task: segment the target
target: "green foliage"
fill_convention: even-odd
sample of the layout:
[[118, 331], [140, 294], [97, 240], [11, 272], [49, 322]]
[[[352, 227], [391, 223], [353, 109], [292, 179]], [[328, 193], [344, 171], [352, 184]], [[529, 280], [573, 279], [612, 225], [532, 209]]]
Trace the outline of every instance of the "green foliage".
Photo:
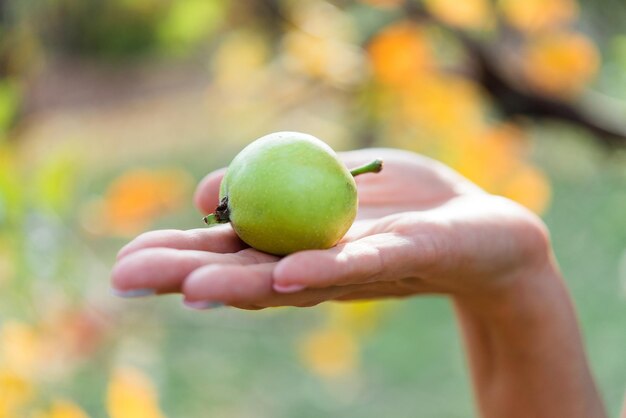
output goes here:
[[610, 50], [611, 58], [619, 65], [621, 70], [626, 72], [626, 34], [622, 34], [614, 37], [611, 42], [610, 46]]
[[0, 79], [0, 142], [2, 139], [2, 135], [7, 132], [12, 125], [17, 115], [21, 101], [21, 90], [17, 82], [14, 80], [8, 78], [4, 80]]
[[53, 18], [44, 22], [44, 31], [47, 35], [46, 40], [50, 47], [61, 48], [74, 53], [107, 57], [130, 56], [147, 53], [155, 48], [155, 39], [156, 28], [166, 9], [167, 3], [163, 1], [149, 1], [131, 2], [127, 0], [94, 0], [86, 1], [64, 0], [58, 0], [48, 5], [49, 12]]
[[[14, 0], [9, 2], [17, 12], [17, 21], [37, 28], [38, 34], [49, 49], [78, 55], [111, 58], [125, 58], [170, 52], [180, 53], [192, 51], [194, 47], [206, 41], [223, 20], [226, 3], [220, 0], [91, 0], [87, 1], [67, 0], [52, 0], [42, 4], [28, 3], [18, 3]], [[6, 28], [9, 34], [18, 30], [19, 25], [15, 24]]]
[[9, 146], [0, 144], [0, 231], [3, 229], [8, 229], [18, 224], [25, 207], [23, 189], [20, 183], [20, 174], [16, 165], [12, 158], [12, 152]]
[[165, 49], [175, 53], [183, 53], [188, 51], [214, 32], [224, 17], [225, 7], [225, 3], [220, 0], [207, 1], [205, 0], [181, 0], [172, 2], [167, 13], [159, 24], [158, 31], [158, 38]]
[[45, 160], [41, 166], [37, 168], [33, 174], [32, 185], [30, 189], [32, 206], [51, 213], [61, 215], [67, 213], [72, 207], [74, 192], [76, 188], [76, 184], [78, 169], [78, 158], [70, 153], [61, 151]]

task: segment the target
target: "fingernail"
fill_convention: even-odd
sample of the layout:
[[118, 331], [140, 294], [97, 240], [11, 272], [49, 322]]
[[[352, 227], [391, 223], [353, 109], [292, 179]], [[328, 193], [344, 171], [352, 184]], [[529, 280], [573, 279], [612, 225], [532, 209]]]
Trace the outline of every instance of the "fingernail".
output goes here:
[[188, 308], [194, 310], [202, 310], [213, 309], [218, 308], [224, 306], [224, 304], [220, 302], [204, 301], [193, 301], [183, 300], [183, 304]]
[[137, 298], [155, 295], [156, 291], [152, 289], [147, 288], [141, 289], [121, 290], [113, 288], [111, 290], [112, 294], [118, 297], [125, 298]]
[[295, 293], [303, 290], [307, 287], [306, 286], [294, 284], [295, 285], [284, 285], [276, 284], [276, 282], [273, 286], [274, 290], [279, 293]]

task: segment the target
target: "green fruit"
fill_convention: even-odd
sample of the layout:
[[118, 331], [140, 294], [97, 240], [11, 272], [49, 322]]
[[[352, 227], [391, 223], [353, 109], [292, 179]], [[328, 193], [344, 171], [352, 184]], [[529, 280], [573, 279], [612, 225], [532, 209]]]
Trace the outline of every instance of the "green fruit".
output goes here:
[[353, 176], [363, 172], [380, 171], [382, 166], [380, 161], [356, 170], [352, 175], [329, 146], [313, 136], [294, 132], [278, 132], [260, 138], [245, 147], [234, 159], [228, 168], [220, 189], [220, 203], [215, 212], [204, 219], [207, 224], [230, 222], [238, 236], [249, 245], [261, 251], [278, 255], [284, 255], [302, 250], [331, 248], [344, 236], [354, 221], [357, 210], [357, 190]]

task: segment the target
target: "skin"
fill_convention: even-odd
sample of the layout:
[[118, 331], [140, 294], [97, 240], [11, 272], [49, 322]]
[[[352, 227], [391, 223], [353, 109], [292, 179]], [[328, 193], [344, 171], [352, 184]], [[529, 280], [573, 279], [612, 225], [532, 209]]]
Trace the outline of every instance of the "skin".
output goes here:
[[268, 253], [282, 255], [313, 248], [330, 248], [343, 237], [354, 221], [357, 209], [357, 193], [355, 183], [350, 173], [330, 147], [318, 139], [309, 135], [293, 132], [281, 132], [268, 135], [255, 141], [242, 150], [231, 163], [221, 185], [220, 197], [227, 196], [231, 223], [240, 238], [253, 247]]
[[[250, 249], [240, 241], [228, 225], [189, 231], [154, 231], [139, 236], [120, 251], [112, 276], [113, 287], [121, 295], [181, 292], [188, 307], [207, 308], [219, 303], [245, 309], [259, 309], [276, 306], [311, 306], [329, 300], [373, 299], [431, 294], [446, 295], [453, 305], [468, 354], [479, 412], [485, 418], [602, 418], [607, 417], [590, 372], [572, 304], [552, 253], [548, 232], [539, 218], [512, 201], [488, 194], [440, 163], [408, 152], [385, 149], [346, 152], [340, 156], [350, 168], [377, 158], [384, 159], [385, 168], [380, 174], [356, 177], [360, 203], [357, 220], [340, 244], [330, 249], [304, 251], [281, 258]], [[216, 206], [223, 170], [208, 175], [199, 185], [195, 199], [199, 208], [206, 213]]]

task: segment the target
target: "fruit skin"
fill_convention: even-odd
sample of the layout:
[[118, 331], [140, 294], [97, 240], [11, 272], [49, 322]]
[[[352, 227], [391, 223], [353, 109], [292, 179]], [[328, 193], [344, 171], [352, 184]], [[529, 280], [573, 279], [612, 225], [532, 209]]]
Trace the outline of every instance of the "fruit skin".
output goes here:
[[355, 219], [357, 210], [357, 188], [352, 175], [328, 145], [313, 136], [296, 132], [278, 132], [260, 138], [245, 147], [234, 159], [228, 168], [220, 189], [220, 200], [227, 198], [228, 216], [235, 231], [244, 242], [258, 250], [277, 255], [284, 255], [307, 249], [323, 249], [332, 247], [345, 235]]

